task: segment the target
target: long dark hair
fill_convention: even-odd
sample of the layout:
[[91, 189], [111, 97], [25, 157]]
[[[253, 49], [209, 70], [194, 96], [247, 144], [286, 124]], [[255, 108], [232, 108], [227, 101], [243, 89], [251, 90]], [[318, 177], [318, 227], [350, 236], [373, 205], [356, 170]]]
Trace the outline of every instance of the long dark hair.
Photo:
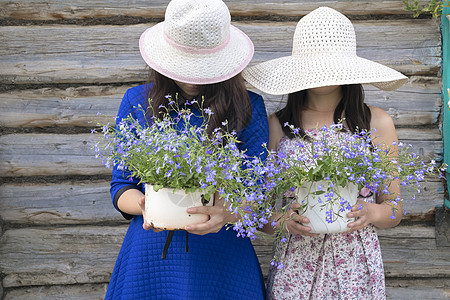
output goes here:
[[[201, 90], [199, 95], [197, 101], [201, 100], [202, 95], [204, 99], [203, 107], [211, 109], [213, 113], [209, 121], [207, 130], [209, 134], [216, 128], [223, 128], [222, 123], [226, 120], [229, 122], [227, 128], [230, 132], [234, 130], [238, 132], [249, 124], [251, 119], [252, 114], [251, 101], [249, 96], [242, 76], [239, 74], [225, 81], [201, 86]], [[158, 112], [162, 111], [161, 105], [167, 107], [168, 101], [166, 95], [171, 95], [174, 100], [176, 95], [180, 95], [180, 90], [173, 80], [153, 70], [150, 76], [150, 81], [154, 83], [148, 94], [148, 98], [152, 100], [151, 105], [156, 117], [160, 117]]]
[[[342, 118], [343, 114], [345, 117], [345, 122], [349, 130], [354, 133], [358, 130], [370, 130], [371, 114], [369, 107], [364, 102], [364, 91], [361, 84], [355, 84], [351, 85], [345, 85], [341, 86], [342, 92], [342, 98], [335, 110], [333, 118], [334, 123], [338, 123]], [[286, 122], [300, 129], [299, 134], [302, 138], [306, 136], [302, 123], [301, 111], [306, 109], [307, 91], [303, 90], [288, 95], [288, 99], [285, 107], [275, 113], [282, 127], [284, 134], [290, 138], [293, 138], [294, 136], [290, 129], [284, 125]]]

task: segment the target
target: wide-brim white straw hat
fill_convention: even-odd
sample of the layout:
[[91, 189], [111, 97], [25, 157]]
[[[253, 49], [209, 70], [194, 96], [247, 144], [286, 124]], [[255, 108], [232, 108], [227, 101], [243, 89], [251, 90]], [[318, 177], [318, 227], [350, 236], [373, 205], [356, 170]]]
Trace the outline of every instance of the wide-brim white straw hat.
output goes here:
[[156, 71], [174, 80], [194, 84], [209, 84], [224, 81], [233, 77], [242, 71], [250, 62], [254, 53], [253, 43], [247, 35], [231, 24], [231, 18], [228, 8], [222, 0], [172, 0], [167, 6], [165, 14], [165, 20], [147, 29], [140, 37], [139, 46], [142, 57], [149, 66]]
[[371, 84], [382, 90], [393, 90], [397, 89], [408, 81], [408, 77], [395, 70], [376, 62], [356, 56], [356, 37], [354, 28], [349, 19], [337, 11], [327, 7], [320, 7], [305, 15], [298, 23], [294, 34], [292, 55], [271, 60], [246, 68], [242, 74], [245, 79], [256, 88], [269, 94], [278, 95], [287, 94], [307, 89], [326, 86], [356, 84]]

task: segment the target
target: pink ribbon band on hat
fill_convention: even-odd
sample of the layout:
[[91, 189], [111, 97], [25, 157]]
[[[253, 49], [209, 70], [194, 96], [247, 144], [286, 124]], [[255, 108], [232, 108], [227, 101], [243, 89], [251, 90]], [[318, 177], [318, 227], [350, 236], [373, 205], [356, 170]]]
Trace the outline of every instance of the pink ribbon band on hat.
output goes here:
[[175, 48], [181, 51], [186, 53], [199, 54], [208, 54], [220, 52], [222, 50], [227, 46], [230, 40], [230, 34], [229, 32], [224, 42], [218, 46], [210, 48], [199, 48], [182, 45], [174, 41], [163, 32], [163, 36], [166, 42]]
[[224, 81], [231, 78], [235, 76], [241, 72], [244, 66], [248, 65], [251, 59], [251, 56], [247, 59], [239, 66], [230, 72], [219, 76], [204, 78], [194, 78], [182, 75], [178, 73], [170, 71], [161, 67], [153, 62], [150, 57], [146, 57], [147, 64], [155, 70], [174, 80], [186, 83], [195, 84], [211, 84]]

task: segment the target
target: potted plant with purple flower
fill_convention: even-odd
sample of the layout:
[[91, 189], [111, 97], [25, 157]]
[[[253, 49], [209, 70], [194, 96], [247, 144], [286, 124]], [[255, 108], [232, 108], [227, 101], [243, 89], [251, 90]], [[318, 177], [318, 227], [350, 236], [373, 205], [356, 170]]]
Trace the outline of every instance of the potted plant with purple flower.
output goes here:
[[[254, 233], [258, 227], [262, 227], [270, 215], [271, 210], [258, 183], [263, 175], [258, 175], [253, 171], [264, 166], [258, 157], [249, 157], [237, 147], [238, 141], [236, 133], [227, 131], [227, 122], [222, 123], [223, 127], [214, 129], [211, 133], [207, 133], [208, 119], [213, 113], [195, 100], [179, 105], [177, 101], [169, 100], [169, 107], [165, 108], [160, 118], [146, 114], [149, 120], [143, 125], [131, 116], [121, 120], [115, 127], [100, 125], [101, 137], [94, 147], [97, 155], [107, 167], [114, 165], [120, 170], [125, 170], [145, 184], [146, 206], [147, 221], [155, 227], [168, 230], [183, 229], [185, 225], [207, 221], [208, 215], [189, 215], [186, 211], [187, 207], [206, 205], [213, 205], [213, 195], [217, 192], [228, 204], [228, 210], [240, 216], [240, 221], [234, 226], [239, 235], [254, 237]], [[201, 125], [189, 121], [200, 111]]]
[[[310, 220], [311, 233], [331, 233], [348, 231], [347, 223], [351, 221], [346, 215], [355, 203], [360, 192], [377, 194], [381, 192], [389, 195], [388, 183], [396, 180], [400, 180], [400, 185], [418, 191], [422, 190], [420, 183], [429, 175], [437, 174], [446, 169], [444, 165], [439, 167], [434, 160], [426, 163], [412, 151], [411, 146], [400, 143], [394, 147], [378, 147], [372, 143], [371, 136], [377, 131], [362, 131], [351, 134], [343, 128], [342, 123], [316, 129], [314, 134], [306, 139], [298, 136], [298, 130], [291, 125], [287, 124], [294, 134], [297, 145], [295, 153], [270, 152], [267, 160], [268, 164], [277, 166], [282, 172], [268, 174], [266, 182], [267, 186], [267, 193], [275, 197], [283, 194], [285, 202], [281, 212], [286, 213], [293, 202], [298, 202], [301, 206], [298, 213], [307, 216]], [[283, 239], [285, 226], [281, 225], [276, 231], [277, 238]], [[392, 205], [397, 203], [402, 200], [397, 196], [392, 199]], [[392, 206], [393, 212], [392, 218], [395, 218], [395, 205]], [[396, 149], [396, 155], [391, 155], [392, 148]]]

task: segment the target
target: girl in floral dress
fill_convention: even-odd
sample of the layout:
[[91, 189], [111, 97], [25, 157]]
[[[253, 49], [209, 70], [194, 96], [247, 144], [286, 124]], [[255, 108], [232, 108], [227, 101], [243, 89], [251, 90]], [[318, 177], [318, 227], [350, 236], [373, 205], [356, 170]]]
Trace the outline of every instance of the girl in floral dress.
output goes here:
[[[404, 75], [392, 69], [357, 56], [355, 35], [353, 25], [344, 15], [330, 8], [321, 7], [308, 14], [299, 21], [295, 31], [292, 55], [268, 61], [246, 69], [243, 74], [245, 79], [263, 92], [278, 95], [289, 94], [286, 106], [269, 117], [269, 127], [270, 133], [269, 148], [293, 157], [301, 153], [297, 142], [286, 123], [300, 129], [300, 136], [310, 143], [319, 138], [322, 132], [316, 129], [342, 120], [348, 135], [362, 129], [370, 130], [375, 128], [377, 133], [372, 136], [372, 143], [380, 147], [389, 147], [396, 152], [397, 134], [391, 117], [384, 110], [364, 104], [363, 84], [368, 83], [384, 90], [396, 90], [408, 80]], [[280, 264], [271, 268], [267, 284], [268, 299], [385, 299], [385, 288], [383, 264], [376, 228], [387, 228], [395, 226], [400, 222], [402, 214], [401, 202], [392, 201], [400, 196], [399, 184], [394, 181], [389, 186], [389, 195], [380, 192], [375, 195], [367, 190], [361, 190], [356, 204], [347, 215], [356, 220], [348, 223], [348, 231], [343, 233], [312, 234], [309, 219], [297, 213], [298, 204], [293, 204], [287, 214], [273, 217], [278, 221], [277, 226], [286, 226], [287, 241], [277, 246]], [[267, 225], [266, 232], [274, 232], [273, 227]], [[327, 136], [331, 142], [340, 136]]]

